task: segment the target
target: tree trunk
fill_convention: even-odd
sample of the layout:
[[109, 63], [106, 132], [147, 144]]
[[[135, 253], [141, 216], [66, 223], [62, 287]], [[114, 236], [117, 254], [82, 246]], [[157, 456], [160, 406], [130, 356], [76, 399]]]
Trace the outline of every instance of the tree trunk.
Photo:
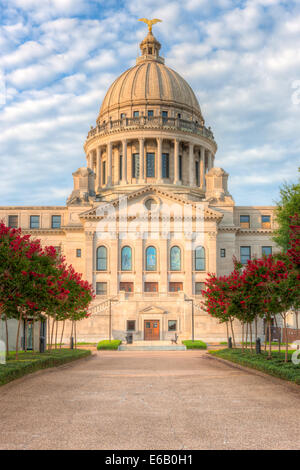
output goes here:
[[48, 325], [47, 326], [47, 348], [49, 351], [50, 347], [50, 328], [51, 330], [50, 323], [50, 317], [48, 314], [47, 321]]
[[65, 325], [65, 321], [64, 319], [63, 324], [61, 335], [60, 344], [60, 350], [62, 346], [63, 336]]
[[226, 326], [227, 340], [227, 346], [229, 343], [229, 332], [228, 321], [226, 321]]
[[35, 348], [35, 337], [34, 339], [35, 331], [35, 319], [33, 315], [32, 324], [32, 351], [34, 354]]
[[242, 322], [242, 353], [244, 350], [244, 322]]
[[257, 333], [257, 317], [255, 317], [255, 341], [257, 341], [257, 336], [258, 338]]
[[248, 341], [248, 321], [246, 324], [246, 340], [245, 341], [246, 349], [248, 349], [248, 343], [247, 345]]
[[252, 324], [250, 321], [249, 325], [250, 329], [250, 347], [251, 353], [253, 352], [252, 343]]
[[25, 318], [24, 331], [24, 349], [26, 353], [27, 351], [27, 330], [28, 322], [27, 318]]
[[58, 329], [58, 323], [60, 322], [56, 321], [56, 326], [55, 341], [55, 349], [57, 349], [57, 343]]
[[22, 319], [22, 311], [21, 309], [20, 313], [18, 325], [16, 340], [16, 360], [18, 360], [18, 356], [19, 342], [20, 327]]
[[269, 319], [268, 323], [269, 339], [269, 348], [268, 357], [271, 357], [271, 319]]
[[[8, 326], [7, 315], [5, 315], [5, 320], [6, 336], [6, 354], [8, 358], [9, 350], [9, 343], [8, 330]], [[1, 320], [1, 315], [0, 318]]]
[[53, 339], [54, 330], [56, 319], [55, 321], [55, 316], [53, 319], [51, 333], [50, 345], [50, 349], [52, 349]]
[[231, 331], [232, 333], [233, 346], [236, 347], [235, 336], [234, 334], [233, 323], [232, 319], [230, 318]]
[[77, 330], [76, 325], [77, 327], [76, 322], [75, 320], [74, 322], [74, 326], [75, 340], [75, 349], [77, 349]]
[[284, 320], [285, 336], [285, 362], [288, 362], [288, 348], [287, 331], [286, 314], [284, 314]]

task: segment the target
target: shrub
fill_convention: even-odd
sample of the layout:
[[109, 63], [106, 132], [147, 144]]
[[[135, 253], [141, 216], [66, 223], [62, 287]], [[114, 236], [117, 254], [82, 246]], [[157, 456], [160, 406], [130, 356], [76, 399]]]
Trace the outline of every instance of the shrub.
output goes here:
[[207, 344], [204, 342], [200, 340], [194, 340], [196, 341], [189, 340], [185, 340], [181, 343], [185, 345], [187, 349], [207, 349]]
[[117, 350], [119, 345], [123, 342], [120, 340], [110, 340], [112, 341], [107, 340], [103, 340], [99, 342], [97, 346], [97, 350]]

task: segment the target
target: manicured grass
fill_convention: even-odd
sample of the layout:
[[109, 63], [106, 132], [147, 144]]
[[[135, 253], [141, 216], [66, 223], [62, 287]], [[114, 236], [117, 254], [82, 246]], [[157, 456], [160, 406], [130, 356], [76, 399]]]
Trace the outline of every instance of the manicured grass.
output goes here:
[[5, 365], [0, 364], [0, 385], [3, 385], [13, 380], [41, 369], [44, 369], [58, 366], [90, 355], [92, 351], [86, 350], [55, 349], [57, 350], [47, 351], [44, 353], [36, 353], [20, 351], [18, 360], [16, 360], [14, 352], [10, 352]]
[[185, 345], [187, 349], [207, 349], [207, 344], [204, 342], [200, 340], [194, 340], [196, 341], [189, 340], [185, 340], [181, 343]]
[[256, 369], [276, 377], [294, 382], [300, 385], [300, 364], [296, 365], [291, 362], [291, 358], [293, 351], [288, 351], [288, 358], [289, 362], [285, 363], [284, 358], [285, 353], [283, 352], [272, 351], [272, 358], [267, 360], [267, 353], [256, 354], [254, 350], [252, 353], [248, 350], [243, 352], [241, 349], [222, 349], [215, 351], [209, 351], [209, 353], [213, 355], [241, 365]]
[[103, 340], [99, 342], [97, 346], [97, 350], [117, 350], [119, 345], [123, 342], [120, 340], [110, 340], [112, 341], [107, 340]]

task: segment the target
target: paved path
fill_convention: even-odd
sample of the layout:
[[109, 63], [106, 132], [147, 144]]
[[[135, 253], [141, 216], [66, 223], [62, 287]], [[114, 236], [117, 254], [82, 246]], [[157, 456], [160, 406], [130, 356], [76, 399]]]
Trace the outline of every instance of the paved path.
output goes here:
[[98, 353], [91, 358], [59, 368], [35, 374], [0, 388], [0, 449], [174, 449], [279, 449], [298, 449], [300, 444], [300, 394], [296, 389], [272, 379], [258, 376], [223, 364], [201, 352], [108, 352]]

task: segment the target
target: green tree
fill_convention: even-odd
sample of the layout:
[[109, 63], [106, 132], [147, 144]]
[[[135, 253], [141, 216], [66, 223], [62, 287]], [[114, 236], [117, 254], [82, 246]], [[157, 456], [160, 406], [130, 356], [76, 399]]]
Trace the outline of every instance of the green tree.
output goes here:
[[295, 214], [300, 214], [300, 178], [296, 184], [292, 184], [284, 183], [280, 190], [280, 199], [277, 203], [277, 206], [275, 214], [278, 227], [275, 231], [273, 238], [276, 243], [286, 252], [289, 247], [290, 237], [290, 230], [291, 218], [295, 216]]

